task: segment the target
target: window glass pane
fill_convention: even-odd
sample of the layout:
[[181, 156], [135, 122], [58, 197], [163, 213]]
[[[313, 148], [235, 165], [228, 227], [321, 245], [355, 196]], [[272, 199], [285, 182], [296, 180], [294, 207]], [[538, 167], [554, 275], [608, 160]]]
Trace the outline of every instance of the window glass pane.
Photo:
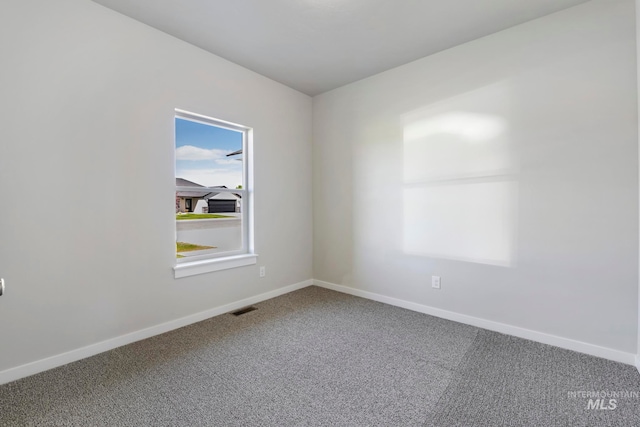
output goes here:
[[177, 214], [176, 226], [177, 236], [177, 255], [179, 259], [192, 257], [202, 255], [211, 255], [219, 253], [233, 251], [242, 249], [242, 220], [240, 213], [232, 212], [226, 212], [217, 214], [206, 214], [201, 216], [212, 216], [212, 218], [193, 219], [189, 218], [194, 214]]
[[175, 122], [176, 164], [176, 186], [194, 188], [187, 191], [181, 189], [176, 192], [176, 221], [177, 259], [243, 250], [242, 193], [219, 191], [219, 189], [233, 189], [244, 188], [243, 175], [243, 132], [176, 117]]
[[176, 162], [176, 178], [182, 178], [206, 187], [224, 186], [231, 189], [243, 185], [243, 168], [242, 163], [243, 133], [211, 125], [179, 118], [175, 118]]

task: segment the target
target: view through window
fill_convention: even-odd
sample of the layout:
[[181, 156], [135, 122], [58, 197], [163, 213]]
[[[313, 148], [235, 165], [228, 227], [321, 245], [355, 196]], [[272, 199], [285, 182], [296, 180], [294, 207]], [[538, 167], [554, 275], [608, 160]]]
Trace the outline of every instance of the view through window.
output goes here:
[[176, 187], [175, 196], [176, 230], [176, 255], [178, 263], [216, 257], [247, 253], [248, 249], [248, 227], [246, 178], [247, 174], [247, 128], [193, 114], [183, 113], [176, 113], [175, 126]]

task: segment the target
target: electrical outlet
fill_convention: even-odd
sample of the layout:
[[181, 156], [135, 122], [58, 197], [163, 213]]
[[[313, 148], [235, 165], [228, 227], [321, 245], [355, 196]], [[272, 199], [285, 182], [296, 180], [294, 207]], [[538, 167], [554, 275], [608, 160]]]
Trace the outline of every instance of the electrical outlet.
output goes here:
[[261, 277], [265, 277], [266, 275], [266, 267], [264, 266], [260, 266], [259, 271], [259, 276]]
[[441, 288], [441, 277], [439, 276], [432, 276], [432, 288], [439, 289]]

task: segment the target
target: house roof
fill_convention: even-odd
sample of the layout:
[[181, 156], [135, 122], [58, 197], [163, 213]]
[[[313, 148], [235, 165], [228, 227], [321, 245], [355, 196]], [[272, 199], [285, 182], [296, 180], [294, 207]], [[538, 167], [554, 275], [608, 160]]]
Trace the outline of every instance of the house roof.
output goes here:
[[196, 183], [182, 178], [176, 178], [176, 187], [194, 187], [194, 191], [179, 191], [175, 193], [179, 197], [186, 197], [201, 198], [208, 199], [218, 194], [218, 192], [212, 192], [211, 189], [220, 188], [228, 188], [225, 186], [220, 186], [206, 187], [202, 185]]
[[225, 192], [223, 193], [219, 193], [211, 197], [209, 197], [209, 199], [222, 200], [236, 200], [240, 199], [240, 195], [233, 193], [229, 193]]
[[200, 187], [204, 187], [204, 186], [188, 180], [181, 178], [176, 178], [176, 186], [187, 186]]

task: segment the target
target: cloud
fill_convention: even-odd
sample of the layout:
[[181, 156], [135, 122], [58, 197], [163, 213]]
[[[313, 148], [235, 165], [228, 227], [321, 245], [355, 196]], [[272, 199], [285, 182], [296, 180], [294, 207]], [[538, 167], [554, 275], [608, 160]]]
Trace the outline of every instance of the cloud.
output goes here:
[[218, 169], [184, 169], [176, 171], [176, 176], [205, 186], [215, 186], [224, 185], [229, 188], [236, 188], [236, 186], [244, 184], [242, 181], [242, 172], [240, 167], [236, 170]]
[[203, 160], [221, 160], [219, 161], [227, 160], [226, 155], [226, 151], [218, 149], [205, 149], [189, 145], [185, 145], [180, 147], [176, 148], [176, 160], [198, 161]]
[[216, 159], [215, 162], [220, 165], [222, 165], [241, 166], [242, 164], [241, 159], [224, 158], [222, 159]]

